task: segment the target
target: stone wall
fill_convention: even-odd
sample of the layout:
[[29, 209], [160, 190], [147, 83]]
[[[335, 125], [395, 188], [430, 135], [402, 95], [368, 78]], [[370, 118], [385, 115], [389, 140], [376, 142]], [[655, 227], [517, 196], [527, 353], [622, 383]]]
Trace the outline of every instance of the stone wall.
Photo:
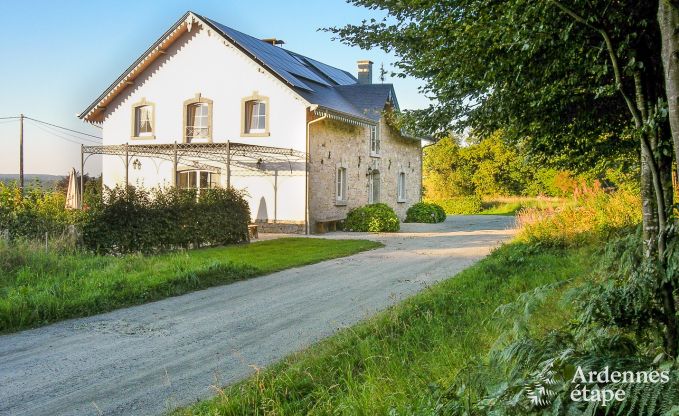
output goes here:
[[[421, 199], [421, 151], [420, 142], [405, 138], [388, 126], [382, 117], [379, 128], [381, 148], [379, 157], [370, 157], [370, 127], [356, 126], [341, 122], [327, 119], [311, 125], [310, 132], [310, 171], [309, 175], [310, 185], [309, 206], [311, 231], [315, 230], [315, 222], [333, 219], [344, 219], [349, 209], [369, 203], [369, 184], [368, 169], [377, 170], [380, 174], [380, 202], [386, 203], [394, 209], [401, 220], [405, 219], [406, 209]], [[345, 167], [347, 174], [347, 195], [346, 204], [338, 204], [336, 200], [336, 176], [338, 167]], [[404, 172], [406, 180], [406, 202], [397, 202], [397, 177], [400, 172]]]

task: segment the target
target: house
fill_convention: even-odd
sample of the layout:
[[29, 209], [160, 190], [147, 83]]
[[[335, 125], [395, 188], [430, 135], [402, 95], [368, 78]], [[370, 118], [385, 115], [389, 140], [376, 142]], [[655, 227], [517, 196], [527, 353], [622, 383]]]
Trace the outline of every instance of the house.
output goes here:
[[315, 231], [321, 223], [345, 218], [349, 209], [369, 203], [382, 202], [392, 206], [402, 220], [408, 207], [421, 199], [421, 139], [406, 136], [389, 125], [385, 115], [399, 107], [392, 84], [372, 84], [372, 61], [358, 61], [358, 76], [285, 49], [278, 39], [257, 39], [192, 12], [187, 12], [78, 117], [102, 127], [103, 146], [83, 146], [83, 163], [90, 154], [102, 154], [104, 185], [111, 187], [124, 184], [149, 187], [165, 186], [204, 189], [214, 186], [231, 186], [246, 192], [253, 220], [270, 229], [303, 232]]

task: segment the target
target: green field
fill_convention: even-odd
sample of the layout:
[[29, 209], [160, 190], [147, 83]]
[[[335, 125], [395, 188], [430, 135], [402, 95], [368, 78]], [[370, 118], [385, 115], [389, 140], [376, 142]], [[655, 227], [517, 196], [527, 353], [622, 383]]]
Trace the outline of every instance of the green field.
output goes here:
[[329, 259], [346, 256], [381, 246], [382, 244], [363, 240], [335, 240], [300, 238], [285, 238], [249, 244], [193, 250], [153, 256], [129, 255], [118, 257], [80, 253], [66, 254], [45, 250], [44, 246], [29, 244], [13, 245], [0, 241], [0, 332], [9, 332], [45, 324], [69, 318], [86, 316], [186, 293], [192, 291], [258, 276], [288, 268], [310, 264]]
[[[483, 260], [453, 278], [440, 283], [372, 318], [340, 333], [257, 374], [245, 381], [225, 389], [214, 398], [177, 411], [178, 415], [333, 414], [362, 415], [389, 414], [434, 414], [434, 409], [445, 401], [445, 391], [461, 373], [470, 378], [483, 376], [487, 381], [499, 375], [476, 373], [476, 365], [484, 360], [491, 346], [496, 340], [504, 324], [511, 324], [514, 318], [511, 314], [503, 317], [501, 322], [494, 318], [494, 311], [501, 305], [515, 301], [520, 294], [539, 286], [586, 275], [592, 264], [592, 248], [536, 250], [533, 246], [519, 243], [511, 243], [500, 248]], [[538, 331], [557, 326], [570, 312], [551, 305], [549, 313], [533, 323]]]

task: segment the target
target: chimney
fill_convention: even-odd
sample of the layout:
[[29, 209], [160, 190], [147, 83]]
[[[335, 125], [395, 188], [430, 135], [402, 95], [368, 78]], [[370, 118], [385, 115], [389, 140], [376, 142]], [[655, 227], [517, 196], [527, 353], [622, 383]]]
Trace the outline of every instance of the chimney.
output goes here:
[[277, 46], [285, 44], [286, 43], [282, 40], [274, 38], [266, 38], [261, 40], [272, 45], [273, 46]]
[[358, 84], [372, 84], [372, 68], [373, 62], [369, 60], [357, 60], [358, 68]]

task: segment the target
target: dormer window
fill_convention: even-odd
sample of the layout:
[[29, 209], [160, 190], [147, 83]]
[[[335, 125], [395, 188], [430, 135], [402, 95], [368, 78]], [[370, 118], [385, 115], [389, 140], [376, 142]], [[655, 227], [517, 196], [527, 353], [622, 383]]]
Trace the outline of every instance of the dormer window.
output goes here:
[[261, 96], [255, 91], [251, 97], [247, 97], [242, 100], [242, 123], [241, 135], [246, 136], [269, 136], [269, 101], [268, 97]]
[[154, 115], [155, 112], [153, 104], [148, 102], [144, 98], [140, 102], [132, 106], [132, 139], [154, 139], [154, 126], [155, 128]]
[[212, 142], [212, 100], [203, 97], [199, 94], [196, 94], [196, 98], [184, 101], [184, 142], [189, 143], [196, 141], [199, 142]]

